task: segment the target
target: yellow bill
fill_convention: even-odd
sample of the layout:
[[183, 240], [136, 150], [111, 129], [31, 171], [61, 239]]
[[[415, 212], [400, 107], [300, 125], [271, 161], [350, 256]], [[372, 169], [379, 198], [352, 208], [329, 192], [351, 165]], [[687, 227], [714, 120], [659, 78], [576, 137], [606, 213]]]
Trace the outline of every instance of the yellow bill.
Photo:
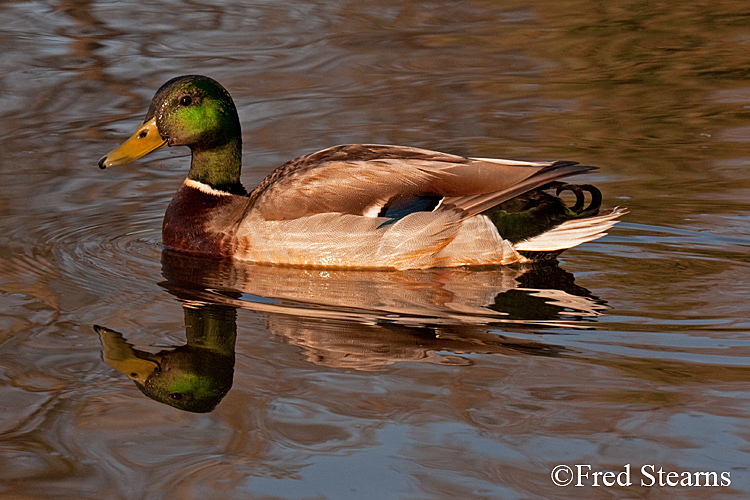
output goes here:
[[126, 164], [131, 162], [149, 153], [166, 145], [168, 141], [160, 136], [156, 124], [154, 117], [141, 125], [131, 137], [118, 147], [113, 150], [99, 160], [99, 167], [102, 169], [112, 166]]
[[103, 327], [96, 325], [94, 327], [99, 334], [104, 349], [102, 355], [103, 359], [110, 367], [123, 373], [131, 379], [143, 385], [147, 378], [160, 366], [156, 360], [157, 356], [143, 351], [135, 350], [122, 336], [119, 332]]

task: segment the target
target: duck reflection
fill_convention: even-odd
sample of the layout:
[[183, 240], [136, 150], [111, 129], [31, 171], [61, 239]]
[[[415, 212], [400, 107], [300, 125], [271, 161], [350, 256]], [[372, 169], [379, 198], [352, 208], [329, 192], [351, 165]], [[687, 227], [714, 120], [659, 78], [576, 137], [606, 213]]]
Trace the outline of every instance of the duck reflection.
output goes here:
[[128, 376], [144, 394], [155, 400], [183, 410], [198, 412], [210, 412], [232, 387], [235, 357], [236, 323], [236, 308], [215, 304], [203, 304], [198, 306], [184, 305], [187, 344], [163, 350], [155, 354], [136, 349], [118, 332], [98, 325], [93, 327], [99, 333], [103, 348], [103, 359], [110, 366]]
[[404, 360], [429, 360], [445, 364], [463, 364], [471, 362], [458, 353], [558, 356], [565, 348], [524, 338], [508, 336], [504, 332], [556, 327], [581, 327], [606, 309], [605, 303], [574, 283], [574, 277], [554, 264], [522, 268], [460, 269], [440, 269], [401, 271], [335, 270], [271, 267], [237, 262], [232, 260], [212, 260], [164, 250], [162, 260], [163, 287], [183, 302], [188, 343], [154, 354], [133, 348], [119, 332], [96, 325], [103, 347], [103, 358], [108, 365], [130, 377], [144, 394], [156, 400], [184, 410], [199, 412], [211, 411], [232, 387], [237, 309], [248, 309], [264, 313], [269, 331], [302, 348], [307, 360], [323, 365], [367, 370]]

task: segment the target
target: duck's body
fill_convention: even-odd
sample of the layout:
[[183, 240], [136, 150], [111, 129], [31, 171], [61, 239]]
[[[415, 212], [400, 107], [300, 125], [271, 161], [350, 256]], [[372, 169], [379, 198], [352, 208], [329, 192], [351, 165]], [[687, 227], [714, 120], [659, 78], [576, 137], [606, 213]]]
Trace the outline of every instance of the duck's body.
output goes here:
[[[143, 125], [129, 141], [100, 160], [100, 168], [128, 162], [166, 144], [190, 146], [193, 154], [190, 174], [168, 207], [163, 224], [163, 245], [180, 251], [273, 264], [336, 267], [391, 268], [417, 268], [507, 264], [553, 256], [572, 246], [601, 237], [623, 211], [618, 209], [597, 216], [600, 196], [595, 187], [563, 185], [557, 179], [594, 169], [571, 162], [532, 163], [489, 159], [475, 159], [409, 147], [374, 145], [352, 145], [338, 146], [292, 160], [273, 172], [248, 195], [239, 182], [241, 143], [237, 114], [228, 93], [216, 82], [205, 77], [191, 76], [172, 79], [158, 91]], [[558, 198], [542, 190], [552, 188], [573, 190], [578, 200], [570, 209]], [[583, 209], [583, 191], [591, 192], [593, 200]]]

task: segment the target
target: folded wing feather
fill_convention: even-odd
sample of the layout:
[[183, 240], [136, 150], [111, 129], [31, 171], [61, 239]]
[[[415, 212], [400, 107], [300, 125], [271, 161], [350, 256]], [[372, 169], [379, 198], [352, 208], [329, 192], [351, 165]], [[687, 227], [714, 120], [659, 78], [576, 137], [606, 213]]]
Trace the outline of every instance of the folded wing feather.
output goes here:
[[321, 213], [338, 213], [370, 216], [393, 197], [414, 195], [445, 196], [441, 206], [462, 212], [465, 219], [525, 192], [563, 177], [594, 169], [571, 162], [536, 163], [489, 159], [475, 159], [415, 148], [377, 145], [347, 145], [335, 147], [295, 159], [275, 170], [250, 195], [250, 209], [267, 220], [289, 220]]

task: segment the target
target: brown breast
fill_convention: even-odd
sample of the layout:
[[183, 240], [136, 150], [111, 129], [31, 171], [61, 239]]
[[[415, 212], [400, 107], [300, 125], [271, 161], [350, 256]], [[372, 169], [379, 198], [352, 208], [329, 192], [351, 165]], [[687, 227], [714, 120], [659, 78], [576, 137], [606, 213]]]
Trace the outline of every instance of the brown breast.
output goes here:
[[162, 232], [163, 244], [168, 248], [180, 251], [217, 257], [231, 257], [234, 251], [234, 237], [238, 224], [242, 219], [249, 201], [246, 196], [226, 194], [212, 190], [207, 186], [187, 180], [175, 195], [168, 207], [164, 218]]

